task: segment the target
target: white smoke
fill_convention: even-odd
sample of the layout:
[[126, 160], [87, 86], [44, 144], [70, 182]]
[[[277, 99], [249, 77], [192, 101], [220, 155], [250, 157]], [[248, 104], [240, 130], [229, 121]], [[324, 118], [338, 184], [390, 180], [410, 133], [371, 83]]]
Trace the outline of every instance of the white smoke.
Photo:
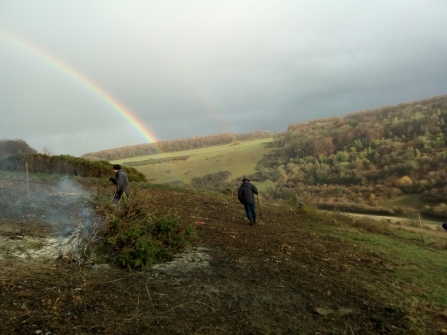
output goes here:
[[[14, 234], [15, 241], [30, 245], [34, 244], [42, 246], [39, 250], [32, 250], [17, 245], [12, 253], [22, 257], [55, 256], [66, 254], [75, 254], [79, 252], [82, 236], [87, 235], [95, 219], [90, 199], [97, 191], [83, 189], [80, 183], [68, 176], [64, 176], [56, 182], [52, 180], [46, 181], [41, 178], [34, 177], [28, 182], [22, 178], [18, 178], [11, 180], [0, 180], [0, 208], [3, 218], [0, 222], [0, 229], [9, 234]], [[35, 234], [36, 228], [43, 230], [45, 234]]]

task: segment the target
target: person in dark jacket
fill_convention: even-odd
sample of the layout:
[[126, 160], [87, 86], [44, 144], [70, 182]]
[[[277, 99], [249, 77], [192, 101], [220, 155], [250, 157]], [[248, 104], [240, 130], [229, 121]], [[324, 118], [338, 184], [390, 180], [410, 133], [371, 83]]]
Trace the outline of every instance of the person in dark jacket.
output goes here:
[[447, 232], [447, 222], [444, 222], [442, 225], [442, 226]]
[[244, 205], [247, 217], [250, 222], [251, 227], [256, 224], [256, 218], [255, 199], [254, 194], [258, 195], [258, 191], [256, 187], [252, 184], [251, 184], [249, 179], [243, 176], [242, 183], [238, 190], [238, 199], [240, 203]]
[[114, 166], [113, 164], [113, 170], [115, 173], [115, 178], [109, 178], [110, 181], [116, 185], [116, 188], [113, 201], [117, 203], [122, 197], [124, 193], [127, 197], [128, 196], [129, 188], [129, 182], [128, 178], [126, 174], [119, 164], [115, 164]]

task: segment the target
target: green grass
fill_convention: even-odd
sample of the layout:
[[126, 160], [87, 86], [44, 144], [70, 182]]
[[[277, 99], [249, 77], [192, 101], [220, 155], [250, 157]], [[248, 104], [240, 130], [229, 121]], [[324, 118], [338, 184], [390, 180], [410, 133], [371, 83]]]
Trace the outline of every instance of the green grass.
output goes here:
[[266, 139], [243, 142], [237, 145], [230, 144], [218, 146], [153, 155], [141, 157], [129, 158], [110, 162], [121, 164], [128, 162], [132, 162], [143, 161], [149, 159], [155, 159], [182, 156], [190, 156], [187, 160], [135, 166], [138, 171], [144, 174], [149, 181], [153, 183], [168, 183], [178, 181], [189, 184], [193, 178], [202, 177], [208, 174], [223, 171], [229, 171], [232, 173], [230, 179], [234, 179], [243, 175], [249, 175], [255, 172], [255, 168], [259, 160], [265, 155], [271, 152], [269, 145], [274, 139]]
[[385, 277], [377, 278], [375, 286], [379, 287], [384, 295], [393, 296], [397, 295], [404, 299], [411, 299], [429, 305], [436, 305], [447, 307], [447, 296], [444, 291], [447, 286], [447, 242], [438, 241], [436, 250], [430, 246], [435, 242], [426, 239], [423, 243], [419, 234], [397, 229], [393, 229], [387, 234], [368, 232], [350, 227], [333, 227], [329, 230], [323, 229], [324, 234], [354, 245], [360, 251], [373, 252], [383, 259], [388, 266], [384, 266]]

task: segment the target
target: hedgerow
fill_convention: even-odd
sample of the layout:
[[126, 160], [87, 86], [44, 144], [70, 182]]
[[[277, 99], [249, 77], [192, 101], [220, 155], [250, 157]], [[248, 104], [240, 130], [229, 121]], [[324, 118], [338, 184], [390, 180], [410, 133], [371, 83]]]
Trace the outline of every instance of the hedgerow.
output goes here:
[[[68, 155], [48, 155], [37, 153], [21, 153], [10, 155], [0, 160], [0, 170], [25, 172], [27, 168], [30, 173], [60, 174], [77, 176], [82, 177], [92, 177], [96, 178], [107, 177], [111, 176], [112, 166], [108, 161], [93, 161]], [[145, 181], [145, 176], [132, 167], [122, 166], [127, 175], [129, 180], [137, 182], [141, 181]]]

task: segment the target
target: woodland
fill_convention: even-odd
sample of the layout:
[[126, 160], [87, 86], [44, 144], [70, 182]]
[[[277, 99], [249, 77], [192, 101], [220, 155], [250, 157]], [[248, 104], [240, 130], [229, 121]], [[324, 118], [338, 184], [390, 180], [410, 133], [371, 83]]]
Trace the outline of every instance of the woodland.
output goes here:
[[[259, 162], [257, 175], [253, 176], [256, 180], [270, 180], [269, 195], [274, 199], [286, 199], [290, 198], [311, 199], [324, 207], [322, 203], [337, 208], [348, 207], [352, 209], [360, 203], [364, 206], [378, 207], [385, 200], [408, 194], [417, 194], [426, 205], [420, 210], [428, 215], [446, 217], [447, 207], [444, 203], [447, 189], [447, 149], [446, 145], [447, 127], [447, 95], [428, 99], [349, 114], [344, 117], [335, 117], [291, 124], [285, 133], [277, 134], [273, 145], [275, 150]], [[389, 214], [393, 214], [393, 209], [389, 209]]]

